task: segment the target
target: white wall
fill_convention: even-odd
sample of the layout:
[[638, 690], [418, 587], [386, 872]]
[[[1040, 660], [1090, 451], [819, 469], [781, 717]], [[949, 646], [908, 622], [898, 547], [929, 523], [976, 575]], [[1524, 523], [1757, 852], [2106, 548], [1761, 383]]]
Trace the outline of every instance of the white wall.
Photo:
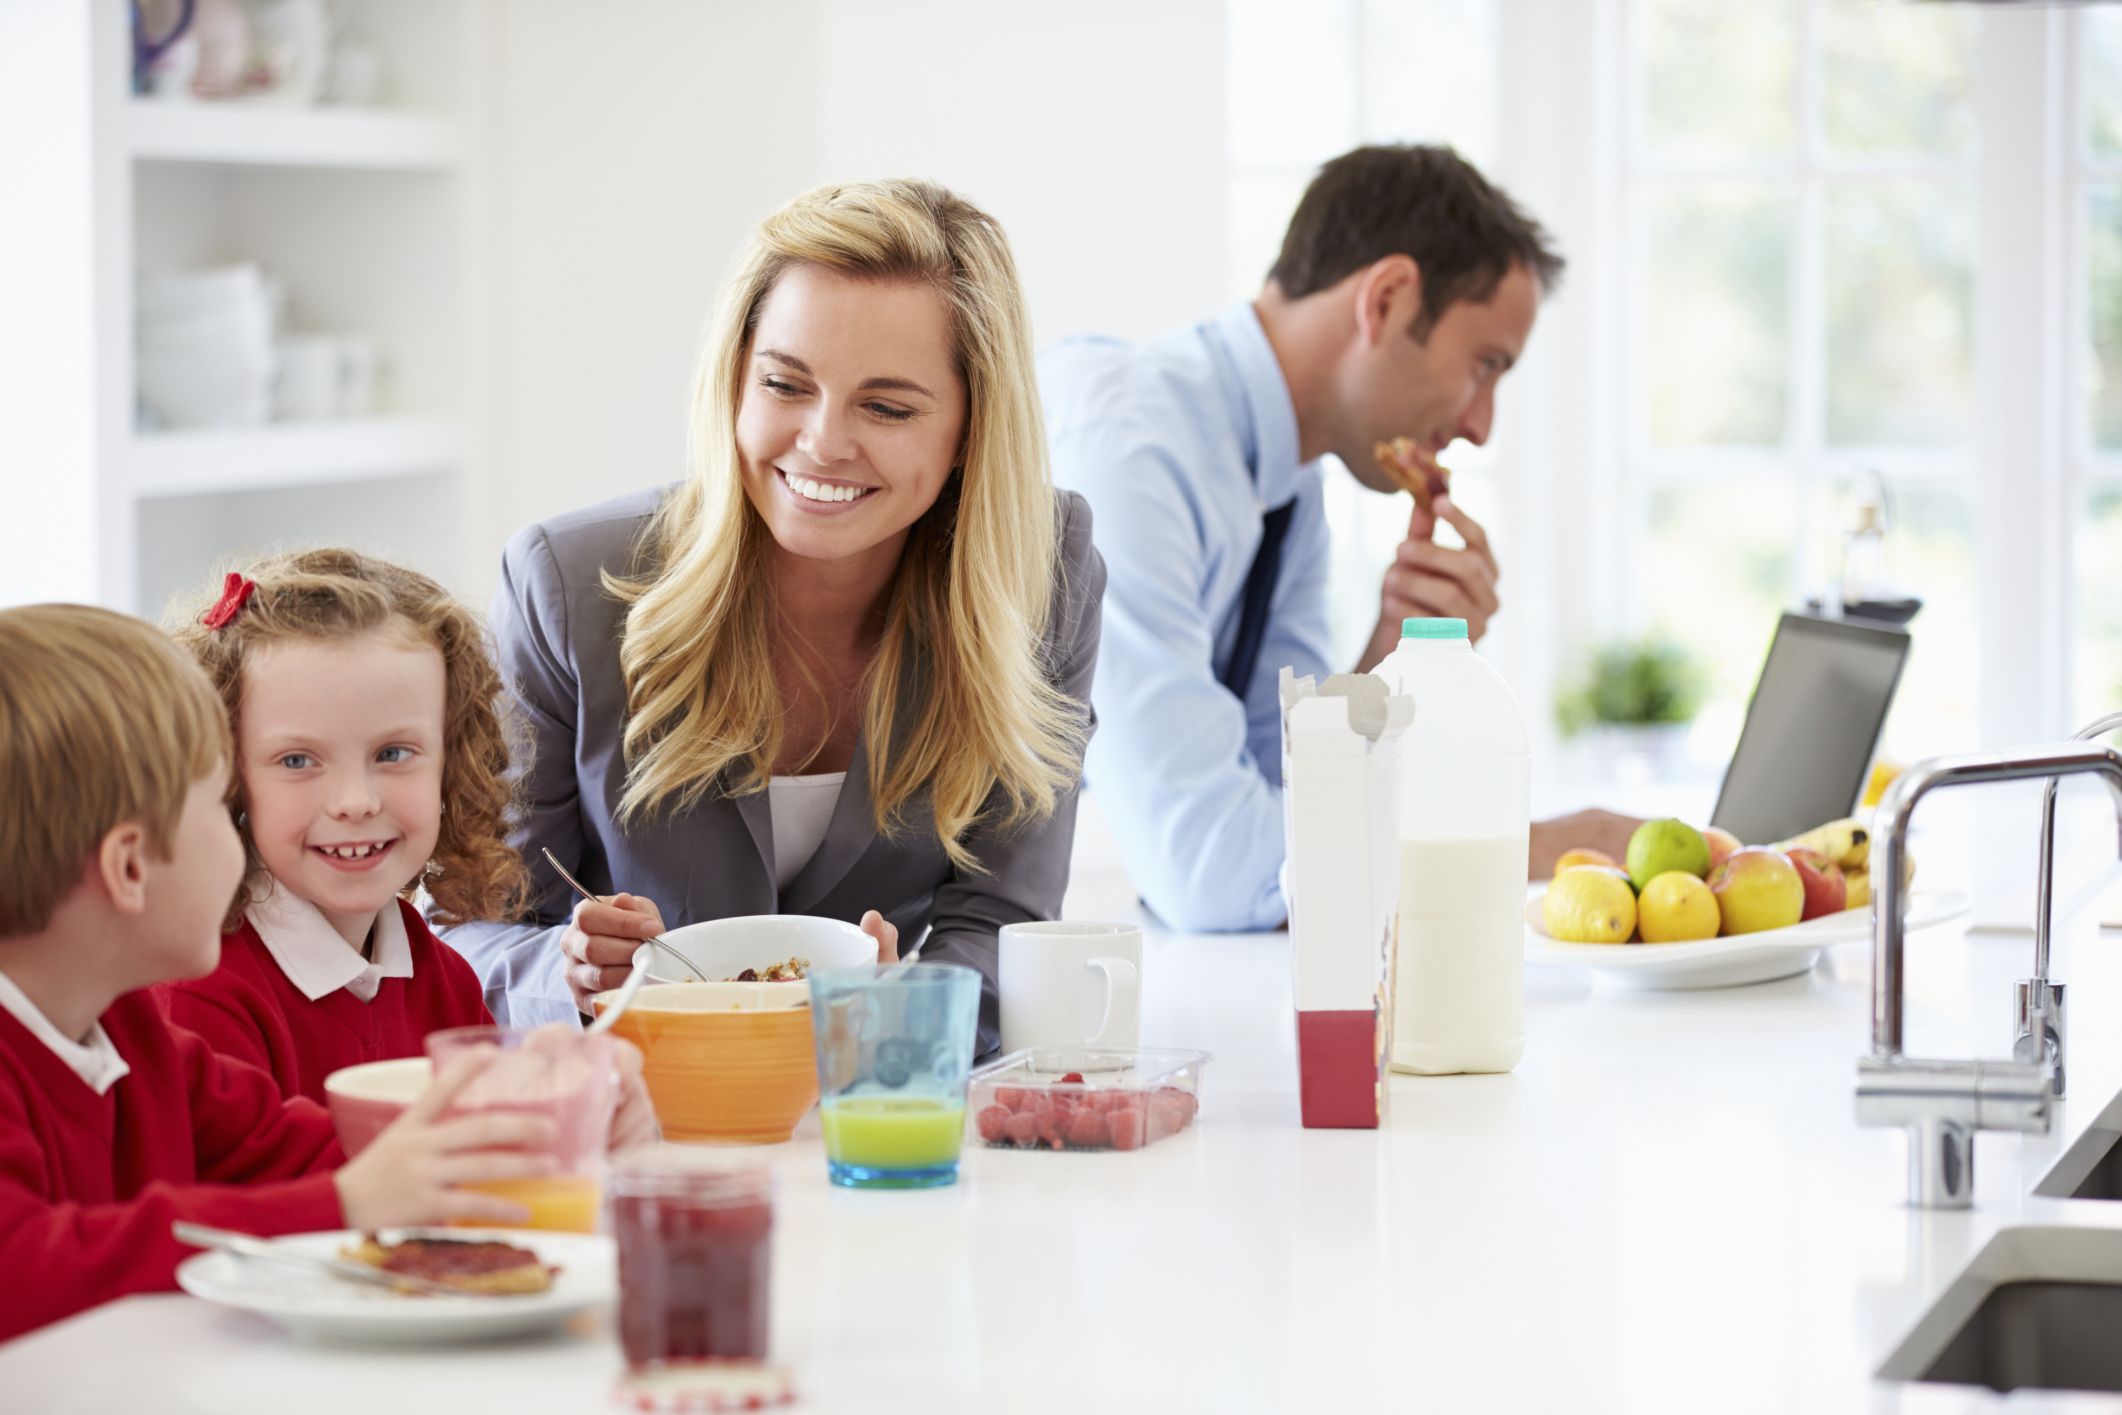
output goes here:
[[824, 135], [823, 166], [829, 180], [917, 175], [942, 181], [996, 215], [1012, 239], [1040, 343], [1081, 331], [1145, 338], [1209, 317], [1224, 302], [1222, 8], [1218, 0], [1079, 0], [1065, 5], [966, 0], [824, 0], [819, 71]]
[[697, 339], [711, 298], [739, 241], [763, 213], [819, 180], [818, 7], [809, 0], [775, 0], [772, 5], [700, 4], [693, 0], [514, 0], [495, 6], [486, 113], [489, 338], [480, 352], [488, 427], [485, 505], [474, 520], [494, 567], [504, 538], [529, 521], [681, 474], [687, 389]]
[[489, 476], [475, 527], [490, 566], [506, 536], [528, 521], [680, 474], [690, 365], [710, 299], [744, 233], [778, 203], [822, 181], [916, 174], [945, 182], [993, 212], [1012, 235], [1040, 341], [1088, 329], [1144, 338], [1212, 314], [1222, 301], [1221, 7], [1217, 0], [1087, 0], [1069, 7], [960, 0], [777, 0], [772, 6], [706, 5], [690, 0], [514, 0], [496, 7], [486, 106], [489, 337], [483, 350]]
[[0, 563], [0, 605], [54, 599], [92, 602], [97, 598], [100, 502], [94, 469], [99, 436], [94, 404], [103, 361], [115, 357], [94, 314], [99, 261], [106, 259], [94, 221], [104, 165], [94, 160], [94, 125], [108, 119], [95, 111], [93, 94], [82, 80], [97, 56], [95, 27], [87, 10], [67, 5], [0, 4], [0, 181], [10, 214], [0, 222], [0, 405], [0, 493], [9, 509], [9, 536]]

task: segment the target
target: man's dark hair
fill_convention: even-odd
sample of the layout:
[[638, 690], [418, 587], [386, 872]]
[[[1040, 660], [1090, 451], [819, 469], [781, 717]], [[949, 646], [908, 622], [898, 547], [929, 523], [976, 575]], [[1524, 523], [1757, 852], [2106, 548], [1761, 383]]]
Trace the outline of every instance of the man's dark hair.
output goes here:
[[1415, 260], [1421, 275], [1421, 308], [1410, 332], [1422, 341], [1449, 307], [1459, 300], [1487, 301], [1513, 265], [1525, 264], [1545, 294], [1557, 285], [1565, 263], [1540, 225], [1449, 147], [1378, 144], [1355, 149], [1325, 163], [1307, 189], [1287, 229], [1281, 251], [1268, 277], [1287, 298], [1300, 299], [1335, 285], [1349, 275], [1391, 254], [1404, 254]]

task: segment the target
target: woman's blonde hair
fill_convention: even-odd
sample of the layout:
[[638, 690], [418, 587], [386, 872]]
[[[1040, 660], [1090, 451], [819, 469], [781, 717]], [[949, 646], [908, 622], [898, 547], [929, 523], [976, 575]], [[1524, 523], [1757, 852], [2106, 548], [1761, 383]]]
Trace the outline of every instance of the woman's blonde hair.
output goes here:
[[883, 640], [863, 682], [863, 727], [876, 828], [891, 835], [921, 792], [928, 792], [939, 842], [957, 866], [979, 868], [962, 839], [977, 824], [1012, 826], [1050, 814], [1079, 769], [1086, 712], [1053, 685], [1044, 638], [1056, 591], [1058, 519], [1047, 466], [1027, 315], [1005, 235], [990, 216], [934, 183], [900, 180], [824, 187], [799, 197], [761, 223], [722, 294], [698, 359], [689, 432], [690, 475], [647, 529], [641, 578], [605, 577], [608, 589], [630, 603], [620, 655], [629, 703], [622, 822], [670, 805], [691, 806], [713, 786], [734, 797], [764, 791], [785, 736], [785, 716], [772, 661], [771, 533], [745, 497], [735, 430], [751, 339], [766, 298], [786, 270], [803, 264], [866, 280], [915, 282], [934, 290], [948, 307], [957, 368], [967, 388], [968, 414], [961, 461], [932, 508], [912, 526], [888, 599]]
[[[227, 588], [211, 613], [203, 600], [173, 608], [168, 631], [197, 659], [220, 696], [236, 739], [240, 741], [245, 666], [262, 647], [290, 641], [340, 641], [378, 630], [398, 630], [411, 642], [435, 647], [443, 659], [446, 686], [441, 794], [443, 808], [438, 841], [421, 881], [442, 924], [521, 916], [529, 875], [507, 838], [513, 807], [510, 736], [501, 710], [503, 688], [479, 619], [432, 579], [409, 569], [347, 549], [317, 549], [273, 556], [241, 572], [256, 585], [230, 614]], [[231, 804], [252, 866], [225, 927], [235, 929], [248, 905], [264, 898], [271, 884], [248, 829], [240, 763]]]

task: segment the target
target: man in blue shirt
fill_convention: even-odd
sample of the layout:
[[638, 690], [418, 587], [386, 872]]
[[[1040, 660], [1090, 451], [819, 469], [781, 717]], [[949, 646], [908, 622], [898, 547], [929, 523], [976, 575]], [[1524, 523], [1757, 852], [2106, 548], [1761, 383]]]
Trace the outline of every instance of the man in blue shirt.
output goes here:
[[[1056, 482], [1089, 498], [1109, 576], [1094, 704], [1099, 724], [1085, 768], [1146, 902], [1171, 925], [1195, 930], [1276, 928], [1283, 920], [1278, 669], [1328, 675], [1328, 540], [1320, 460], [1331, 452], [1371, 491], [1404, 489], [1373, 457], [1374, 444], [1405, 436], [1427, 467], [1453, 440], [1486, 441], [1498, 382], [1524, 350], [1541, 299], [1564, 266], [1539, 225], [1448, 148], [1387, 146], [1359, 148], [1324, 165], [1301, 200], [1262, 294], [1205, 323], [1148, 346], [1084, 338], [1058, 344], [1041, 358], [1041, 381]], [[1462, 616], [1477, 641], [1498, 607], [1496, 563], [1483, 528], [1443, 495], [1413, 512], [1408, 536], [1381, 578], [1379, 620], [1355, 669], [1364, 672], [1391, 650], [1406, 616]], [[1543, 875], [1560, 849], [1583, 843], [1621, 854], [1634, 821], [1590, 811], [1534, 827], [1531, 870]], [[1463, 549], [1432, 540], [1439, 521], [1456, 528]]]

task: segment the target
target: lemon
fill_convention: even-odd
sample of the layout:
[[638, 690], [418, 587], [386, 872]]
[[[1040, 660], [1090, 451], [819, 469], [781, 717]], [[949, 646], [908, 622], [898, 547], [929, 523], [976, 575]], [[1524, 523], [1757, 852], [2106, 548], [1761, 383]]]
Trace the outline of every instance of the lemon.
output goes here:
[[1543, 922], [1549, 935], [1560, 942], [1625, 944], [1634, 933], [1637, 919], [1637, 902], [1627, 877], [1617, 870], [1582, 865], [1555, 877], [1543, 901]]
[[1637, 902], [1641, 930], [1644, 943], [1688, 942], [1716, 937], [1721, 926], [1721, 912], [1715, 895], [1704, 881], [1683, 871], [1669, 871], [1650, 879]]
[[1632, 835], [1626, 853], [1627, 872], [1638, 892], [1659, 874], [1676, 871], [1702, 879], [1710, 870], [1710, 850], [1707, 842], [1699, 831], [1677, 819], [1645, 821]]

